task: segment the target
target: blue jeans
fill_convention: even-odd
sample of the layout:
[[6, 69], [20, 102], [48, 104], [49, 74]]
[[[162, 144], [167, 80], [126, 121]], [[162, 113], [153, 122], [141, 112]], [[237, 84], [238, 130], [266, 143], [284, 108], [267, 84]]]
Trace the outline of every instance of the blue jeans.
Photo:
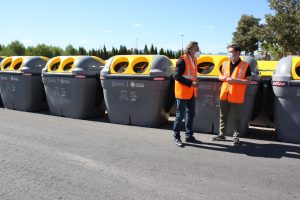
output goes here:
[[180, 125], [184, 117], [185, 117], [185, 126], [186, 132], [185, 134], [187, 139], [193, 135], [193, 129], [192, 131], [193, 124], [193, 120], [195, 113], [195, 100], [194, 95], [191, 99], [187, 100], [180, 99], [176, 99], [177, 104], [176, 117], [174, 123], [173, 129], [174, 131], [174, 135], [173, 133], [174, 138], [179, 139], [180, 137]]

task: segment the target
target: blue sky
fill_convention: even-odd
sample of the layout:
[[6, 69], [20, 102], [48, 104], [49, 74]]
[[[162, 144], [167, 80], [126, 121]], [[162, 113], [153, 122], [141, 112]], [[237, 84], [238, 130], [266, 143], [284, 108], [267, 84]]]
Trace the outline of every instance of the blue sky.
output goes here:
[[184, 44], [191, 40], [195, 40], [199, 42], [202, 52], [211, 53], [226, 52], [226, 45], [231, 42], [232, 35], [242, 14], [253, 15], [263, 20], [265, 15], [271, 13], [267, 0], [230, 0], [226, 1], [216, 0], [191, 0], [187, 1], [173, 0], [151, 0], [147, 1], [141, 0], [84, 0], [28, 0], [22, 1], [18, 0], [0, 0], [1, 9], [0, 16], [1, 21], [0, 44], [7, 44], [14, 40], [19, 40], [27, 46], [43, 43], [63, 47], [71, 43], [75, 47], [82, 46], [87, 49], [103, 47], [104, 44], [110, 50], [112, 46], [118, 47], [122, 44], [129, 48], [136, 48], [143, 49], [145, 44], [149, 45], [153, 44], [159, 48], [171, 49], [176, 50], [181, 49], [182, 43], [182, 39], [181, 34], [184, 34], [183, 39]]

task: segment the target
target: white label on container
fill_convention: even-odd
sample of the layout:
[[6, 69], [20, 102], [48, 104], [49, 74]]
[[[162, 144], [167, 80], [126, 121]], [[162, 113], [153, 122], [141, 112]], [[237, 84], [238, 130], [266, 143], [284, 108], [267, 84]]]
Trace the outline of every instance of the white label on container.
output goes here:
[[62, 97], [66, 96], [66, 92], [65, 88], [63, 88], [55, 87], [55, 95], [58, 96], [62, 96]]
[[116, 81], [112, 81], [112, 87], [125, 87], [128, 85], [124, 82]]
[[14, 77], [12, 76], [10, 77], [11, 81], [19, 81], [19, 78], [18, 77]]
[[48, 83], [56, 83], [56, 81], [57, 83], [56, 78], [48, 78]]
[[122, 90], [120, 91], [119, 100], [122, 101], [128, 101], [129, 99], [128, 95], [128, 91], [126, 90]]
[[62, 79], [60, 80], [61, 84], [70, 84], [70, 80], [64, 79]]
[[141, 83], [132, 81], [129, 85], [130, 85], [130, 87], [134, 88], [135, 87], [142, 88], [146, 87], [144, 85], [144, 83]]
[[137, 101], [138, 95], [137, 97], [136, 91], [131, 91], [129, 96], [129, 100], [133, 102]]

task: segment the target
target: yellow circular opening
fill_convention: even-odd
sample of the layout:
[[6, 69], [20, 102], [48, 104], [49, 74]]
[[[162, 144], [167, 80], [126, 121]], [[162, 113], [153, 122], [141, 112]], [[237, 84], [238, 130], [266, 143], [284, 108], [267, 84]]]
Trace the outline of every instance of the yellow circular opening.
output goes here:
[[298, 63], [299, 65], [295, 67], [295, 71], [296, 73], [300, 78], [300, 63]]
[[52, 70], [50, 71], [55, 71], [59, 68], [60, 64], [60, 62], [58, 62], [54, 63], [53, 65], [51, 65], [50, 69]]
[[149, 63], [147, 62], [140, 62], [136, 63], [133, 67], [133, 71], [136, 73], [142, 73], [146, 71], [149, 65]]
[[219, 69], [218, 67], [220, 73], [222, 71], [222, 69], [224, 62], [228, 61], [228, 60], [227, 56], [226, 58], [223, 58], [219, 63]]
[[19, 70], [22, 64], [22, 62], [17, 63], [14, 67], [14, 70]]
[[148, 61], [147, 57], [136, 57], [133, 61], [131, 67], [132, 65], [132, 70], [134, 73], [141, 74], [145, 73], [148, 70], [149, 66], [149, 59]]
[[65, 71], [70, 71], [72, 69], [74, 62], [73, 61], [68, 63], [63, 67], [64, 72]]
[[117, 63], [114, 67], [115, 72], [119, 73], [123, 73], [128, 68], [129, 64], [129, 62], [119, 62], [121, 63]]
[[10, 66], [12, 62], [11, 61], [7, 63], [2, 67], [5, 69], [11, 68], [10, 67]]
[[215, 66], [214, 63], [210, 62], [202, 62], [201, 64], [200, 62], [197, 66], [198, 73], [203, 74], [208, 74], [212, 72]]

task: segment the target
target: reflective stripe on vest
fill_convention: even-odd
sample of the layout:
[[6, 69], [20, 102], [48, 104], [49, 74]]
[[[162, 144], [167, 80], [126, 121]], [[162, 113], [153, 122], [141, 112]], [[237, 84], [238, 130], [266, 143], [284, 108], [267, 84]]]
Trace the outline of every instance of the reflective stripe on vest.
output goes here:
[[239, 71], [238, 79], [241, 79], [242, 76], [246, 65], [246, 62], [243, 62], [240, 70]]
[[[196, 67], [195, 64], [189, 56], [186, 57], [189, 57], [190, 64], [188, 64], [187, 69], [187, 75], [183, 75], [184, 78], [188, 79], [193, 80], [193, 81], [197, 79], [196, 73], [197, 73]], [[194, 72], [192, 75], [191, 71], [191, 67], [193, 67]], [[186, 64], [187, 66], [187, 62], [185, 62]], [[191, 64], [192, 66], [189, 65]]]

